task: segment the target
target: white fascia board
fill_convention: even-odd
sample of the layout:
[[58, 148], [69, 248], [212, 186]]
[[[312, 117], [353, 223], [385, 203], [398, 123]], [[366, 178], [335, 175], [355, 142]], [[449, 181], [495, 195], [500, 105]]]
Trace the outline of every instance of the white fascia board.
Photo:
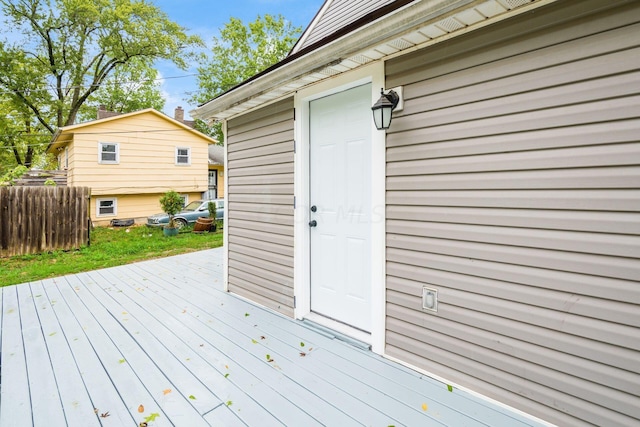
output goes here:
[[456, 11], [461, 11], [476, 4], [475, 0], [421, 0], [408, 5], [365, 26], [290, 62], [235, 89], [225, 93], [211, 101], [191, 111], [190, 114], [193, 118], [205, 120], [225, 119], [231, 117], [224, 113], [230, 109], [250, 100], [266, 94], [275, 88], [295, 80], [317, 72], [350, 56], [369, 47], [375, 46], [425, 24], [430, 21], [436, 21]]

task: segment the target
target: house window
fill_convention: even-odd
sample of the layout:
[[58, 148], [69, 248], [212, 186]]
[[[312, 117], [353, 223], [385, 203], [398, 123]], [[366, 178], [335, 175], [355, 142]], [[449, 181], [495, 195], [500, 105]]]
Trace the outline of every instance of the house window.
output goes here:
[[176, 157], [175, 161], [176, 165], [190, 165], [191, 161], [190, 156], [190, 148], [188, 147], [176, 147]]
[[111, 198], [109, 199], [97, 199], [96, 204], [96, 211], [98, 217], [109, 216], [117, 216], [117, 198]]
[[182, 199], [183, 203], [183, 207], [187, 205], [189, 201], [188, 199], [188, 195], [186, 194], [180, 194], [180, 198]]
[[119, 164], [119, 144], [115, 143], [108, 143], [100, 142], [98, 147], [99, 151], [98, 155], [99, 163], [102, 164]]

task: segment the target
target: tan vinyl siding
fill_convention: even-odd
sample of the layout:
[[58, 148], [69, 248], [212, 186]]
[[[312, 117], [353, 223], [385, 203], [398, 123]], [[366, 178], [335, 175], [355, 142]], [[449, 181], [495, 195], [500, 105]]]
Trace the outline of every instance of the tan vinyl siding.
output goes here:
[[393, 0], [378, 0], [374, 1], [368, 0], [331, 0], [331, 3], [324, 14], [312, 29], [302, 45], [296, 48], [299, 50], [316, 42], [332, 34], [338, 30], [345, 27], [372, 12], [395, 1]]
[[227, 199], [228, 221], [226, 228], [229, 238], [228, 282], [230, 291], [248, 297], [257, 302], [287, 315], [293, 316], [293, 212], [294, 181], [293, 102], [291, 98], [230, 121], [227, 127], [228, 190], [229, 195]]
[[[558, 425], [635, 425], [640, 420], [640, 114], [640, 8], [637, 2], [590, 1], [560, 2], [519, 18], [387, 62], [387, 87], [404, 86], [404, 111], [396, 113], [387, 137], [387, 312], [386, 353]], [[438, 288], [438, 313], [422, 311], [422, 286]]]

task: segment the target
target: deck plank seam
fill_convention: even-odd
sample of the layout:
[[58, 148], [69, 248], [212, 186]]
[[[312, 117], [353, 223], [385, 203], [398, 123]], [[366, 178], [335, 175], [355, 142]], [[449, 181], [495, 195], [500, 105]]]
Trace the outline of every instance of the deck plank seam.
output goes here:
[[[198, 319], [191, 314], [190, 314], [195, 322], [201, 323], [206, 330], [210, 332], [219, 333], [214, 329], [212, 328], [203, 321], [200, 319]], [[168, 312], [167, 311], [165, 305], [163, 305], [154, 303], [152, 303], [156, 305], [158, 309], [163, 310], [173, 317], [178, 321], [182, 320], [177, 318], [172, 314]], [[197, 336], [203, 340], [208, 343], [213, 347], [213, 345], [207, 337], [202, 335], [198, 333]], [[162, 298], [166, 300], [164, 301], [171, 301], [166, 298], [166, 297], [162, 295], [158, 295], [159, 298]], [[217, 350], [220, 351], [224, 354], [225, 354], [226, 358], [230, 360], [230, 356], [219, 349]], [[130, 276], [128, 278], [131, 280], [135, 280], [135, 278]], [[190, 302], [187, 300], [183, 300], [186, 304]], [[219, 371], [220, 375], [224, 375], [222, 371]], [[227, 339], [226, 337], [222, 336], [220, 338]], [[159, 319], [157, 319], [161, 322], [163, 322], [163, 320]], [[234, 342], [230, 341], [231, 344], [234, 345]], [[252, 375], [251, 373], [247, 371], [248, 373]], [[277, 390], [275, 390], [276, 392], [277, 394]]]
[[[429, 395], [425, 395], [425, 397], [440, 404], [441, 405], [455, 412], [460, 413], [460, 411], [459, 411], [449, 404], [437, 400], [432, 397], [434, 396]], [[381, 361], [386, 364], [390, 366], [394, 365], [389, 361], [387, 359], [381, 358]], [[199, 284], [199, 282], [195, 280], [195, 278], [191, 277], [194, 275], [190, 275], [190, 279], [194, 280], [194, 283], [190, 283], [189, 285]], [[476, 405], [480, 404], [480, 405], [484, 406], [486, 405], [482, 405], [482, 403], [472, 399], [471, 401]], [[419, 410], [416, 407], [406, 406], [409, 408], [414, 411], [417, 411], [419, 414]], [[399, 383], [393, 378], [388, 378], [395, 382], [400, 386], [404, 386], [404, 384]], [[466, 414], [467, 417], [472, 419], [474, 418], [470, 414]], [[445, 387], [445, 384], [442, 384], [443, 387]], [[405, 403], [401, 401], [400, 401], [400, 403]], [[394, 368], [398, 368], [396, 367], [394, 366]], [[402, 371], [404, 370], [399, 370]], [[489, 408], [492, 409], [494, 408]], [[517, 420], [520, 421], [522, 420]]]
[[[77, 316], [78, 311], [71, 309], [76, 321], [80, 327], [93, 351], [96, 355], [98, 361], [118, 396], [125, 406], [129, 408], [127, 404], [127, 399], [123, 395], [120, 388], [114, 379], [113, 372], [106, 366], [104, 358], [95, 346], [95, 340], [99, 338], [93, 338], [88, 335], [80, 320]], [[75, 303], [84, 308], [84, 310], [90, 315], [86, 318], [91, 322], [95, 322], [98, 328], [107, 338], [107, 339], [116, 350], [117, 353], [123, 356], [118, 347], [113, 341], [108, 333], [104, 329], [100, 323], [95, 317], [84, 301], [75, 293], [75, 297], [79, 300]], [[66, 276], [68, 288], [73, 290], [73, 283], [68, 279], [79, 280], [84, 275], [81, 273], [76, 275]], [[69, 296], [65, 295], [66, 286], [64, 290], [60, 289], [60, 294], [70, 308], [72, 307], [69, 303]], [[129, 415], [135, 424], [135, 414], [129, 409]], [[146, 389], [146, 387], [143, 383], [142, 387]], [[162, 413], [166, 419], [166, 414]], [[135, 377], [139, 380], [136, 373]], [[153, 398], [149, 400], [156, 401]]]
[[[104, 298], [111, 298], [96, 278], [92, 274], [102, 274], [99, 272], [90, 272], [85, 275], [93, 281], [85, 287], [92, 302], [98, 310], [91, 311], [100, 326], [109, 337], [114, 345], [122, 356], [122, 358], [132, 371], [133, 375], [137, 380], [146, 393], [146, 397], [155, 405], [169, 423], [175, 414], [165, 411], [166, 407], [156, 396], [163, 397], [159, 395], [161, 388], [154, 390], [150, 388], [150, 381], [141, 376], [144, 372], [134, 367], [141, 362], [145, 370], [153, 370], [156, 374], [147, 373], [146, 376], [152, 375], [155, 382], [159, 382], [157, 374], [173, 386], [173, 384], [162, 369], [160, 369], [153, 359], [152, 355], [148, 354], [144, 348], [140, 343], [114, 315], [104, 304], [102, 297], [104, 293]], [[105, 328], [104, 320], [109, 319], [113, 326], [117, 328], [119, 337], [117, 342], [110, 335]], [[199, 412], [189, 400], [182, 395], [179, 404], [189, 408], [199, 415]], [[132, 346], [127, 351], [123, 344]], [[141, 355], [143, 360], [138, 361]], [[100, 314], [101, 320], [96, 316]], [[100, 292], [100, 296], [96, 295]]]
[[[170, 355], [188, 371], [189, 371], [196, 380], [221, 402], [220, 397], [196, 376], [194, 372], [170, 349], [163, 342], [145, 323], [145, 322], [133, 313], [130, 308], [127, 308], [129, 317], [133, 319], [141, 325], [150, 335], [156, 341], [169, 352]], [[113, 311], [105, 307], [111, 316], [132, 339], [138, 343], [140, 348], [152, 361], [159, 371], [163, 372], [169, 383], [177, 390], [182, 389], [171, 378], [167, 376], [165, 370], [154, 361], [153, 355], [148, 352], [145, 347], [138, 342], [139, 340], [130, 331], [128, 326], [118, 319]], [[147, 310], [137, 302], [129, 297], [126, 292], [122, 292], [124, 296], [131, 301], [130, 304], [134, 304], [141, 310]], [[114, 304], [121, 306], [123, 309], [127, 307], [107, 292], [108, 297], [112, 300]], [[148, 313], [147, 314], [157, 321], [158, 319]], [[117, 288], [118, 284], [112, 284]], [[101, 286], [96, 285], [97, 289]], [[104, 276], [105, 273], [99, 273]], [[202, 415], [201, 411], [196, 408]], [[190, 403], [195, 407], [190, 401]]]
[[[296, 358], [298, 358], [299, 350], [296, 344], [291, 344], [285, 341], [281, 341], [285, 346], [289, 347], [293, 351], [295, 355], [293, 359], [281, 353], [280, 361], [282, 357], [286, 357], [294, 366], [296, 363]], [[298, 384], [302, 387], [306, 387], [304, 384], [300, 383], [298, 379], [289, 375], [285, 373], [283, 374], [292, 381]], [[187, 298], [184, 296], [190, 292], [184, 289], [180, 295], [175, 295], [176, 298]], [[316, 376], [321, 380], [326, 382], [331, 386], [335, 387], [333, 383], [328, 382], [323, 377]], [[251, 335], [243, 332], [242, 334], [248, 339], [255, 338]], [[351, 396], [363, 403], [363, 404], [368, 405], [367, 402], [355, 396]], [[256, 356], [255, 358], [260, 362], [262, 362], [262, 359]], [[201, 307], [199, 307], [204, 313], [207, 310]], [[342, 411], [339, 407], [333, 405], [337, 410]], [[326, 400], [321, 396], [315, 395], [320, 399]], [[231, 295], [228, 295], [228, 298], [235, 298]], [[227, 323], [227, 326], [231, 327], [232, 325]], [[226, 322], [223, 320], [219, 319], [219, 321]], [[244, 302], [245, 305], [249, 303]], [[330, 401], [326, 403], [331, 404]], [[297, 339], [296, 342], [300, 342]], [[379, 415], [384, 415], [383, 413]], [[371, 408], [375, 410], [375, 408]]]
[[[183, 290], [184, 291], [180, 294], [173, 294], [178, 298], [184, 299], [185, 303], [188, 303], [193, 304], [193, 302], [188, 300], [184, 296], [185, 291]], [[204, 325], [204, 327], [208, 328], [209, 329], [213, 329], [203, 320], [205, 319], [197, 319], [197, 318], [194, 320], [198, 321]], [[203, 310], [203, 314], [207, 315], [210, 313], [206, 313], [206, 310]], [[163, 288], [166, 290], [171, 291], [169, 288]], [[165, 296], [161, 296], [162, 298], [166, 298]], [[220, 321], [220, 319], [216, 319], [216, 321]], [[251, 335], [246, 337], [251, 338]], [[260, 361], [262, 360], [258, 358], [256, 358]], [[243, 349], [244, 352], [247, 349]], [[278, 392], [278, 389], [274, 391]], [[233, 325], [229, 325], [227, 326], [231, 326]], [[216, 332], [215, 329], [214, 332]], [[232, 343], [235, 344], [235, 343], [236, 342]]]
[[52, 375], [56, 386], [56, 392], [58, 399], [59, 404], [63, 414], [65, 424], [68, 424], [67, 418], [67, 414], [65, 410], [64, 403], [60, 394], [60, 385], [53, 363], [51, 352], [50, 345], [47, 341], [47, 337], [45, 332], [43, 328], [43, 322], [41, 321], [40, 314], [39, 310], [37, 308], [37, 304], [34, 296], [32, 283], [29, 283], [28, 286], [29, 292], [33, 305], [33, 310], [37, 320], [42, 341], [46, 350], [47, 356], [48, 366], [51, 370]]

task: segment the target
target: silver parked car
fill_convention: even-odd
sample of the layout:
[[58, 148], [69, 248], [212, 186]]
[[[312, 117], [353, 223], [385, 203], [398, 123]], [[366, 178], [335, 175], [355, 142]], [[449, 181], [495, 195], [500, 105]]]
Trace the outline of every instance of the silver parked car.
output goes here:
[[[193, 225], [198, 218], [204, 218], [209, 216], [208, 205], [210, 201], [216, 202], [216, 219], [219, 220], [223, 218], [224, 212], [224, 199], [216, 199], [214, 200], [198, 200], [190, 202], [183, 210], [174, 216], [174, 220], [178, 228], [188, 225]], [[146, 225], [150, 227], [162, 227], [169, 223], [169, 216], [165, 213], [158, 213], [148, 217]]]

